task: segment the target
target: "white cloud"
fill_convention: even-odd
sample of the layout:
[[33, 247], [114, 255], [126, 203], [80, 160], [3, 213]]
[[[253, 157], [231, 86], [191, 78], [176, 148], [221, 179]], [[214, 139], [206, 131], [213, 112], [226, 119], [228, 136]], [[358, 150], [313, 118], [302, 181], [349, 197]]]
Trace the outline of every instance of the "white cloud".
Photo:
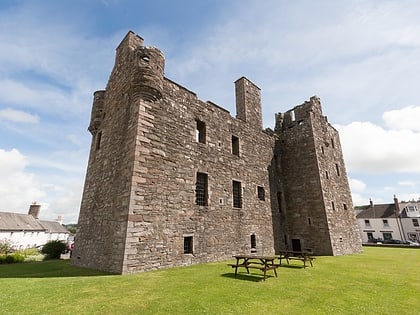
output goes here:
[[388, 111], [383, 114], [382, 117], [388, 127], [395, 130], [401, 130], [406, 129], [411, 130], [416, 132], [420, 132], [420, 106], [409, 106], [401, 109]]
[[39, 119], [40, 120], [38, 115], [34, 115], [27, 112], [16, 110], [9, 108], [4, 109], [0, 110], [0, 120], [22, 123], [39, 123]]
[[346, 166], [349, 172], [382, 173], [398, 173], [402, 172], [409, 173], [420, 173], [420, 163], [417, 162], [420, 155], [420, 133], [409, 130], [397, 130], [385, 129], [370, 122], [353, 122], [347, 125], [336, 125], [340, 135], [344, 157], [346, 161]]

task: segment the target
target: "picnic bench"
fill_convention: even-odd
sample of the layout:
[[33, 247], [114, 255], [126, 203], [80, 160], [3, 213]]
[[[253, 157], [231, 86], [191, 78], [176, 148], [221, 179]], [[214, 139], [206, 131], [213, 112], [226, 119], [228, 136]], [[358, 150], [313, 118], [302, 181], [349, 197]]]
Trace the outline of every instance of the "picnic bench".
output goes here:
[[270, 256], [248, 255], [235, 255], [234, 258], [236, 258], [236, 263], [227, 265], [235, 269], [235, 279], [238, 272], [238, 268], [245, 268], [249, 275], [249, 269], [260, 269], [263, 273], [263, 280], [265, 280], [267, 271], [273, 270], [276, 277], [278, 276], [276, 270], [279, 265], [273, 262], [279, 257], [274, 256]]
[[285, 259], [288, 265], [290, 260], [299, 260], [303, 262], [304, 266], [305, 269], [306, 267], [306, 263], [309, 262], [311, 266], [312, 267], [313, 267], [313, 263], [311, 262], [316, 258], [312, 257], [310, 252], [298, 251], [281, 251], [277, 257], [278, 257], [281, 266], [281, 263], [282, 259]]

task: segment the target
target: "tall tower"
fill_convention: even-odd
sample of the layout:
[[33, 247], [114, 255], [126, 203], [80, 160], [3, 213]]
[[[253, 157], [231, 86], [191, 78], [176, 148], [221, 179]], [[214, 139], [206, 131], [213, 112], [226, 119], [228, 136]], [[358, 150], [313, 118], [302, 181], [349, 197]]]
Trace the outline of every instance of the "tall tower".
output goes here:
[[260, 89], [253, 83], [245, 77], [242, 77], [235, 82], [236, 106], [237, 118], [247, 123], [257, 129], [262, 130], [262, 117], [261, 100]]
[[88, 129], [92, 135], [92, 140], [83, 195], [78, 224], [79, 228], [72, 262], [77, 265], [95, 268], [101, 265], [101, 269], [117, 273], [123, 273], [124, 266], [123, 261], [127, 260], [127, 254], [126, 247], [129, 241], [130, 220], [133, 216], [133, 205], [139, 179], [138, 161], [146, 157], [141, 152], [141, 134], [152, 128], [144, 108], [151, 106], [162, 97], [164, 62], [164, 57], [161, 51], [155, 48], [143, 46], [143, 39], [130, 31], [118, 47], [116, 53], [115, 64], [105, 91], [95, 91], [90, 124]]
[[280, 157], [279, 162], [281, 164], [284, 202], [284, 215], [287, 223], [284, 237], [286, 245], [292, 250], [314, 250], [317, 255], [336, 255], [360, 252], [361, 248], [361, 243], [358, 233], [358, 229], [340, 143], [338, 133], [322, 114], [320, 99], [314, 96], [308, 101], [284, 113], [276, 115], [276, 124], [275, 131], [279, 136], [279, 143], [276, 147], [276, 155]]

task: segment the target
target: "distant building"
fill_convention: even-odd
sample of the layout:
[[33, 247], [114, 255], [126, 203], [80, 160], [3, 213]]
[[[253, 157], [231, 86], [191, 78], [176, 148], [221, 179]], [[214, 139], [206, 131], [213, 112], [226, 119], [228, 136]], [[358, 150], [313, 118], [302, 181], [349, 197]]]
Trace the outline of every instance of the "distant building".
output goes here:
[[284, 249], [310, 251], [316, 255], [342, 255], [362, 252], [361, 244], [338, 133], [323, 114], [320, 99], [316, 96], [284, 113], [277, 113], [275, 129], [263, 129], [260, 88], [243, 76], [235, 82], [236, 116], [212, 102], [200, 100], [195, 93], [164, 76], [165, 57], [159, 49], [143, 45], [143, 39], [130, 31], [117, 48], [115, 64], [105, 90], [95, 91], [89, 128], [92, 139], [72, 264], [124, 274], [169, 267], [229, 259], [236, 253], [255, 253], [267, 256]]
[[67, 239], [70, 233], [60, 222], [60, 218], [56, 221], [39, 220], [40, 206], [41, 205], [34, 204], [30, 205], [28, 214], [13, 213], [7, 212], [0, 212], [0, 242], [7, 241], [15, 249], [22, 249], [31, 248], [46, 244], [48, 241], [57, 240], [67, 241]]
[[363, 243], [372, 242], [377, 239], [384, 240], [394, 239], [395, 240], [420, 242], [420, 202], [403, 202], [399, 203], [397, 198], [394, 195], [394, 202], [389, 204], [374, 204], [371, 200], [369, 205], [367, 205], [356, 207], [357, 215], [357, 219], [360, 231], [361, 238]]

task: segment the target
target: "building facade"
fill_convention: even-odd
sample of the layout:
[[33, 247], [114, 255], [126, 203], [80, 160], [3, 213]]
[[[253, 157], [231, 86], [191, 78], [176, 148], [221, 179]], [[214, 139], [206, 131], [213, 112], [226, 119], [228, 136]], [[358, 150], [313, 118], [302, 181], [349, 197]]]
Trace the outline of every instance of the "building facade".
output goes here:
[[338, 134], [323, 115], [319, 98], [315, 97], [287, 112], [277, 114], [275, 130], [263, 130], [260, 89], [244, 76], [235, 82], [236, 104], [236, 117], [232, 117], [228, 111], [210, 101], [204, 102], [193, 92], [164, 77], [164, 57], [160, 49], [144, 46], [141, 38], [130, 31], [117, 48], [115, 64], [105, 91], [95, 91], [89, 130], [93, 135], [72, 261], [72, 264], [124, 274], [169, 267], [229, 259], [236, 253], [273, 254], [280, 249], [309, 250], [318, 255], [337, 255], [361, 252], [361, 244]]
[[5, 212], [0, 212], [0, 242], [6, 242], [10, 244], [13, 249], [18, 250], [37, 247], [44, 245], [48, 242], [54, 240], [67, 241], [68, 237], [70, 233], [61, 223], [59, 218], [55, 221], [40, 220], [39, 215], [41, 206], [37, 204], [30, 205], [28, 214]]
[[420, 243], [420, 202], [399, 202], [398, 198], [394, 197], [394, 202], [387, 204], [375, 204], [371, 200], [369, 205], [366, 205], [357, 207], [357, 219], [360, 231], [361, 238], [363, 243], [371, 243], [373, 242], [394, 240], [403, 241], [408, 241]]

